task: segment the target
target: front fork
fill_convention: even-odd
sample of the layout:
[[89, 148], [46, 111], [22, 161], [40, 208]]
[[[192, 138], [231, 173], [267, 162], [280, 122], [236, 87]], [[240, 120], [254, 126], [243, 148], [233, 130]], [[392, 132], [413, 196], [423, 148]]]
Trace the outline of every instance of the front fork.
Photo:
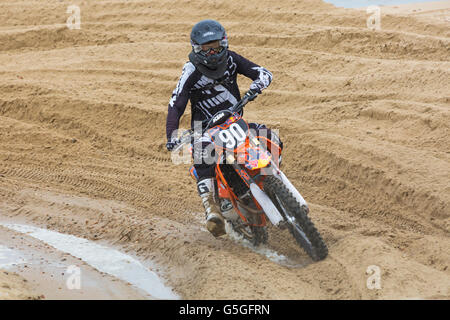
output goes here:
[[307, 211], [309, 211], [307, 203], [299, 192], [295, 187], [285, 175], [276, 165], [273, 161], [274, 160], [271, 160], [272, 172], [272, 174], [284, 183], [285, 185], [294, 196], [298, 202], [301, 206], [305, 206], [307, 209]]

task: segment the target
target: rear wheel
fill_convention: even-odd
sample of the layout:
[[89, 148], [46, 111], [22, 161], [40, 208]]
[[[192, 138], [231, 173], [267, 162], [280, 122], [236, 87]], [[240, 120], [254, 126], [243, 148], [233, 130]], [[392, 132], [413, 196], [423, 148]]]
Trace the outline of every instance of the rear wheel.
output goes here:
[[284, 183], [274, 176], [267, 176], [264, 182], [264, 190], [270, 198], [279, 211], [284, 217], [288, 223], [289, 230], [299, 244], [314, 261], [319, 261], [324, 259], [328, 254], [328, 249], [321, 236], [308, 216], [308, 207], [300, 205], [294, 196], [284, 184]]
[[231, 222], [231, 225], [234, 231], [241, 235], [247, 240], [252, 243], [255, 247], [260, 245], [261, 244], [266, 244], [268, 240], [268, 234], [267, 229], [266, 227], [262, 227], [248, 226], [243, 224], [239, 222]]

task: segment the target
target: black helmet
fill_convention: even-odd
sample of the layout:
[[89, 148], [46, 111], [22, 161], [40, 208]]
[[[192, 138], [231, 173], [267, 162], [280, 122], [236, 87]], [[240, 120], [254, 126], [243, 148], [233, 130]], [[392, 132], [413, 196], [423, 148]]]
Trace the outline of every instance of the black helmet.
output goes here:
[[[192, 48], [193, 49], [189, 56], [190, 61], [198, 68], [200, 72], [206, 76], [214, 79], [218, 79], [222, 77], [227, 68], [228, 52], [228, 41], [225, 30], [221, 24], [214, 20], [204, 20], [197, 23], [192, 29], [190, 37]], [[219, 41], [219, 50], [212, 54], [202, 51], [202, 45], [217, 40]]]

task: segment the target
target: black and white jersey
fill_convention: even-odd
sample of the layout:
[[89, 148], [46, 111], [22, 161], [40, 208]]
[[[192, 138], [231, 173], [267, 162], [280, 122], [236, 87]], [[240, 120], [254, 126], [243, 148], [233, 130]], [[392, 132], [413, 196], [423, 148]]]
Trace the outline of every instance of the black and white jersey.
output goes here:
[[217, 112], [235, 105], [240, 99], [240, 94], [237, 82], [237, 75], [242, 74], [253, 80], [250, 89], [256, 89], [261, 91], [269, 86], [272, 80], [272, 74], [266, 69], [252, 62], [232, 51], [229, 51], [227, 69], [224, 75], [225, 81], [218, 82], [202, 74], [191, 62], [187, 62], [183, 68], [182, 74], [172, 95], [168, 108], [168, 113], [166, 125], [166, 133], [169, 141], [173, 131], [178, 129], [179, 121], [185, 110], [189, 99], [191, 103], [191, 124], [193, 127], [194, 121], [202, 121], [211, 117]]

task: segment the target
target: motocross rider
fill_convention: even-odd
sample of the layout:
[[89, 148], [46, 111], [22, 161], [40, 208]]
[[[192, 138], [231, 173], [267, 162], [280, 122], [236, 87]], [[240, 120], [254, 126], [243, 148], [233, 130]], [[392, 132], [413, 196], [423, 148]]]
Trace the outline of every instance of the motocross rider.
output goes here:
[[[237, 81], [237, 74], [241, 74], [253, 80], [247, 93], [248, 97], [261, 93], [272, 82], [272, 74], [266, 69], [248, 60], [235, 52], [228, 49], [228, 40], [225, 30], [221, 24], [214, 20], [204, 20], [199, 22], [193, 27], [190, 35], [192, 50], [189, 56], [189, 61], [185, 63], [180, 78], [169, 102], [166, 128], [167, 142], [166, 146], [167, 150], [172, 151], [176, 145], [176, 138], [172, 135], [179, 126], [179, 121], [186, 108], [189, 99], [191, 103], [191, 125], [194, 129], [194, 122], [209, 119], [217, 112], [229, 108], [237, 103], [241, 99]], [[197, 189], [205, 210], [207, 230], [217, 237], [226, 233], [224, 220], [222, 214], [232, 209], [232, 203], [227, 200], [218, 205], [214, 200], [215, 186], [215, 177], [214, 164], [204, 160], [205, 152], [201, 152], [213, 142], [205, 135], [193, 142], [194, 147], [193, 158], [201, 161], [193, 161], [197, 179]], [[263, 125], [249, 122], [249, 128], [255, 130], [266, 129], [272, 139], [276, 139], [278, 145], [282, 148], [282, 144], [278, 137]]]

